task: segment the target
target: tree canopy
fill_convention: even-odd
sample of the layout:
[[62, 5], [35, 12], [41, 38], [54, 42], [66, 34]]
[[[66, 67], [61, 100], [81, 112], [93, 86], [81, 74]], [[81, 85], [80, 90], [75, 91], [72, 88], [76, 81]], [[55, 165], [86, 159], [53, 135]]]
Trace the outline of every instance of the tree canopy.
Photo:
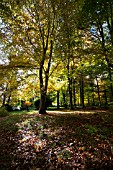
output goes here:
[[[108, 103], [113, 101], [112, 75], [113, 63], [112, 51], [113, 45], [113, 4], [112, 0], [98, 0], [94, 1], [82, 0], [78, 1], [68, 0], [59, 1], [47, 0], [35, 1], [31, 0], [27, 1], [10, 1], [2, 0], [0, 3], [0, 38], [1, 52], [0, 72], [2, 83], [1, 91], [2, 99], [1, 103], [4, 103], [4, 93], [7, 100], [10, 92], [20, 89], [20, 85], [24, 81], [23, 89], [29, 89], [29, 94], [27, 100], [34, 98], [40, 95], [40, 104], [39, 113], [45, 113], [45, 103], [47, 94], [55, 91], [60, 93], [60, 103], [66, 106], [67, 104], [71, 110], [78, 104], [82, 106], [96, 104]], [[6, 83], [7, 78], [14, 86], [8, 85], [9, 91], [7, 94]], [[19, 74], [21, 69], [23, 72], [24, 78]], [[12, 95], [11, 99], [13, 100], [13, 95]], [[21, 92], [25, 94], [25, 91]], [[15, 77], [15, 82], [13, 77]]]

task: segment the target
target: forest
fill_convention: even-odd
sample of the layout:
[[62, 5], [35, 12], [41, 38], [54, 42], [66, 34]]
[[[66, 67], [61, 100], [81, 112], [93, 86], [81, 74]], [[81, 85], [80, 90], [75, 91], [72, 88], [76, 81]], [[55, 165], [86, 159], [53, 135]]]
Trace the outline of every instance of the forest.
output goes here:
[[0, 3], [0, 137], [1, 139], [0, 146], [1, 169], [22, 169], [26, 170], [57, 169], [93, 170], [102, 169], [113, 169], [113, 141], [112, 137], [113, 125], [112, 121], [113, 117], [112, 113], [113, 109], [113, 0], [51, 0], [1, 0]]
[[37, 1], [35, 2], [30, 0], [25, 2], [11, 1], [1, 1], [0, 4], [1, 9], [0, 12], [0, 37], [1, 41], [0, 44], [1, 48], [0, 53], [1, 53], [0, 62], [0, 75], [1, 79], [0, 84], [1, 105], [10, 104], [16, 106], [21, 104], [21, 100], [34, 103], [36, 99], [40, 99], [40, 105], [39, 112], [42, 113], [46, 112], [45, 107], [46, 96], [49, 96], [53, 102], [53, 106], [55, 104], [70, 108], [71, 110], [77, 106], [85, 107], [86, 106], [103, 106], [107, 107], [113, 103], [113, 92], [112, 75], [113, 63], [112, 59], [113, 35], [113, 2], [105, 0], [93, 1], [82, 0], [80, 1], [69, 0], [60, 2], [59, 0], [55, 2], [51, 1]]

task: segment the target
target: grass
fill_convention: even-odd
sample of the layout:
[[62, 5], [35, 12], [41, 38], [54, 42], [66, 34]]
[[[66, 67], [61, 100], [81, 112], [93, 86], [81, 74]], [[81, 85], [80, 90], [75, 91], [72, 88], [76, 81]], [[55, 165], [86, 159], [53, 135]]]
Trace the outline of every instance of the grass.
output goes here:
[[17, 131], [17, 127], [16, 123], [21, 121], [21, 116], [27, 113], [19, 112], [11, 112], [7, 114], [9, 115], [5, 117], [1, 117], [0, 126], [0, 130], [5, 131], [13, 132]]
[[108, 169], [106, 170], [113, 169], [113, 125], [113, 113], [105, 111], [73, 111], [63, 110], [61, 111], [48, 111], [48, 115], [39, 116], [36, 111], [24, 112], [13, 112], [8, 116], [1, 118], [0, 125], [0, 136], [1, 138], [0, 157], [2, 161], [0, 161], [1, 165], [0, 169], [29, 169], [33, 170], [37, 168], [42, 169], [71, 169], [75, 168], [87, 170]]
[[9, 114], [9, 113], [6, 109], [5, 107], [1, 107], [0, 110], [0, 117], [8, 116]]

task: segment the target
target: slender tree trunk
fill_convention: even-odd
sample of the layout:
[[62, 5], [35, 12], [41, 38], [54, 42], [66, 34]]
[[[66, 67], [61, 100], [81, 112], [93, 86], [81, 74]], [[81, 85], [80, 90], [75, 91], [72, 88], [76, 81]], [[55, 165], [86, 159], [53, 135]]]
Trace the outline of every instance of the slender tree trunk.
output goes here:
[[57, 91], [57, 109], [59, 109], [59, 91]]
[[73, 100], [72, 91], [72, 78], [68, 77], [68, 82], [69, 96], [69, 104], [70, 110], [73, 110], [73, 102], [72, 98]]
[[6, 97], [7, 97], [6, 93], [8, 88], [8, 84], [7, 83], [5, 90], [3, 94], [3, 99], [2, 106], [4, 106], [6, 102]]
[[111, 70], [110, 66], [108, 66], [109, 70], [109, 74], [110, 86], [110, 92], [111, 90], [110, 98], [110, 102], [112, 102], [113, 100], [113, 92], [112, 79]]
[[88, 94], [88, 106], [90, 106], [90, 98]]
[[95, 105], [95, 99], [93, 94], [93, 105]]
[[69, 88], [70, 100], [70, 110], [73, 110], [73, 99], [72, 86], [72, 78], [70, 78]]
[[66, 96], [66, 94], [64, 93], [62, 93], [63, 97], [63, 104], [65, 108], [66, 109], [67, 109]]
[[105, 100], [105, 104], [106, 108], [108, 107], [107, 94], [106, 88], [104, 91]]
[[97, 77], [96, 76], [97, 85], [97, 89], [98, 97], [99, 105], [101, 105], [100, 92], [98, 81]]
[[3, 105], [4, 107], [6, 100], [6, 94], [4, 92], [3, 97], [2, 107]]
[[84, 102], [84, 86], [83, 75], [80, 81], [80, 102], [83, 109], [85, 107]]
[[67, 68], [68, 72], [68, 84], [69, 98], [69, 106], [70, 110], [73, 110], [73, 102], [72, 97], [73, 99], [72, 92], [72, 77], [71, 79], [70, 74], [69, 61], [69, 57], [68, 60]]
[[11, 96], [11, 92], [8, 98], [7, 103], [8, 105], [10, 102]]
[[94, 91], [92, 88], [92, 106], [96, 105], [95, 104], [95, 99], [93, 91]]
[[76, 99], [75, 86], [75, 79], [73, 79], [73, 97], [74, 107], [76, 107]]

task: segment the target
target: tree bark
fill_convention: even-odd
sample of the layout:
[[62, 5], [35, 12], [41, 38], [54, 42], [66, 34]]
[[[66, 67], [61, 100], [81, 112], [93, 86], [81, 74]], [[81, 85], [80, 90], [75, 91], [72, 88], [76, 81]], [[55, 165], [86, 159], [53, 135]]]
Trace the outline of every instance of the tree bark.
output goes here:
[[[50, 45], [50, 53], [48, 61], [48, 66], [45, 72], [44, 71], [43, 69], [44, 65], [45, 58], [47, 47], [46, 48], [44, 51], [44, 54], [43, 59], [40, 65], [39, 73], [40, 85], [40, 103], [39, 110], [39, 114], [45, 114], [46, 112], [46, 103], [45, 105], [46, 100], [47, 90], [48, 86], [49, 74], [51, 64], [52, 54], [53, 46], [53, 42], [51, 39], [50, 43], [51, 47]], [[45, 74], [45, 83], [44, 81], [43, 74]]]
[[111, 69], [108, 64], [109, 74], [110, 86], [110, 92], [111, 90], [110, 98], [110, 102], [112, 102], [113, 100], [113, 91], [112, 80]]
[[70, 103], [70, 110], [73, 110], [73, 102], [72, 98], [73, 100], [72, 91], [72, 78], [69, 78], [69, 97], [70, 101], [69, 99]]
[[84, 102], [84, 86], [83, 75], [80, 81], [80, 103], [83, 109], [85, 107]]
[[73, 110], [73, 102], [72, 97], [73, 99], [72, 92], [72, 78], [70, 76], [70, 72], [69, 61], [69, 57], [68, 60], [67, 68], [68, 74], [68, 84], [69, 98], [69, 106], [70, 110]]
[[57, 109], [59, 109], [59, 91], [57, 91]]
[[39, 110], [39, 114], [46, 114], [46, 104], [45, 106], [46, 98], [46, 92], [43, 90], [45, 89], [41, 90], [40, 103]]
[[90, 98], [88, 94], [88, 100], [87, 98], [88, 102], [88, 106], [90, 106]]
[[97, 77], [96, 76], [97, 85], [97, 89], [98, 97], [99, 105], [101, 105], [100, 92], [98, 81]]
[[75, 79], [73, 79], [73, 99], [74, 107], [76, 107], [76, 99], [75, 86]]
[[43, 80], [43, 68], [45, 57], [43, 57], [43, 59], [40, 65], [39, 73], [40, 85], [40, 103], [39, 110], [39, 114], [45, 114], [46, 112], [45, 104], [46, 94], [45, 88]]
[[7, 95], [6, 94], [8, 88], [8, 84], [7, 83], [5, 90], [3, 94], [3, 99], [2, 106], [4, 106], [6, 102]]
[[66, 110], [67, 108], [66, 96], [65, 92], [62, 93], [63, 97], [63, 104], [65, 108]]
[[107, 108], [108, 104], [107, 97], [107, 92], [105, 88], [104, 92], [105, 100], [105, 105]]
[[6, 100], [6, 94], [4, 92], [3, 97], [2, 107], [3, 105], [4, 107]]
[[8, 105], [10, 102], [11, 96], [11, 92], [8, 98], [7, 103]]

